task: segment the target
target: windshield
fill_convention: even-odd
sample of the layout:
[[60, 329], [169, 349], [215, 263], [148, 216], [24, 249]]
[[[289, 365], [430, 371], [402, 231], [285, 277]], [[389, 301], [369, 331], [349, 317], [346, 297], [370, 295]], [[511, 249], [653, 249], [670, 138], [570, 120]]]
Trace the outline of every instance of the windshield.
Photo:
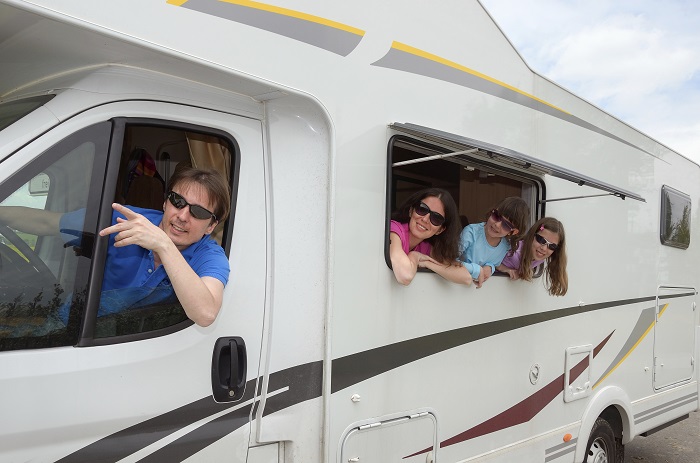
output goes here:
[[1, 103], [0, 104], [0, 131], [3, 130], [7, 127], [52, 99], [56, 95], [43, 95]]

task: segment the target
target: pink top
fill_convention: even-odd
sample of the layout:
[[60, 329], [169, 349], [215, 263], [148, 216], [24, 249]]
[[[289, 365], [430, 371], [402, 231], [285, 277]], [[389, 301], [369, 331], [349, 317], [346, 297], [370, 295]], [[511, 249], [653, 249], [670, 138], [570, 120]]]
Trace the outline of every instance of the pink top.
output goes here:
[[[511, 256], [508, 252], [501, 263], [501, 264], [511, 269], [515, 269], [517, 270], [520, 266], [520, 261], [523, 243], [523, 240], [519, 241], [517, 250]], [[540, 265], [545, 260], [533, 260], [530, 267], [534, 268]]]
[[403, 251], [408, 255], [410, 251], [416, 251], [429, 256], [431, 252], [431, 245], [425, 241], [421, 241], [414, 249], [409, 249], [409, 242], [410, 236], [408, 223], [402, 223], [392, 220], [390, 226], [390, 232], [396, 233], [401, 241]]

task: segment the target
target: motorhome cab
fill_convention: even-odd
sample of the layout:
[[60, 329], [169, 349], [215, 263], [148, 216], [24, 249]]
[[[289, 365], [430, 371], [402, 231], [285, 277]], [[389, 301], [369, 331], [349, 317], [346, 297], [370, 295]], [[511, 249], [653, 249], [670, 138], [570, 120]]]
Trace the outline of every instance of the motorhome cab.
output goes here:
[[[416, 0], [395, 3], [216, 0], [125, 0], [120, 2], [0, 0], [0, 311], [0, 460], [4, 462], [388, 462], [622, 462], [625, 444], [685, 418], [698, 408], [698, 225], [700, 166], [531, 71], [478, 1], [449, 2], [433, 9]], [[162, 209], [169, 179], [182, 165], [217, 169], [231, 185], [232, 215], [211, 234], [229, 257], [231, 273], [217, 321], [205, 328], [190, 322], [178, 303], [148, 305], [105, 313], [100, 306], [108, 240], [96, 234], [110, 222], [112, 202]], [[388, 258], [389, 216], [407, 196], [426, 187], [443, 187], [454, 197], [463, 223], [479, 223], [500, 199], [517, 195], [530, 206], [530, 224], [544, 216], [556, 217], [566, 226], [569, 287], [564, 297], [549, 296], [539, 276], [529, 283], [495, 275], [481, 288], [452, 284], [430, 271], [420, 271], [408, 287], [396, 283]], [[19, 206], [36, 213], [85, 210], [84, 226], [48, 234], [27, 232], [3, 219], [2, 211]]]

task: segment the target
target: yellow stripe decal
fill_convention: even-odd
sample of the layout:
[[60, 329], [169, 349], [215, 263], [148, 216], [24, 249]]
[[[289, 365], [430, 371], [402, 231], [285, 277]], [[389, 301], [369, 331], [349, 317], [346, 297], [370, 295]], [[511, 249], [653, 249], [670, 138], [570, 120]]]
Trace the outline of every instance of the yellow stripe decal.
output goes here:
[[[598, 381], [593, 387], [594, 390], [597, 387], [609, 376], [626, 360], [637, 347], [641, 342], [651, 331], [655, 325], [655, 320], [654, 320], [633, 346], [629, 350], [620, 360], [605, 376], [601, 377]], [[669, 304], [667, 302], [662, 308], [659, 312], [659, 317], [662, 316]]]
[[[219, 0], [219, 1], [260, 10], [274, 13], [303, 20], [334, 28], [360, 36], [364, 36], [365, 31], [354, 27], [324, 18], [293, 10], [253, 1], [249, 0]], [[168, 0], [171, 1], [178, 1], [176, 0]]]
[[533, 95], [527, 93], [517, 88], [503, 82], [497, 80], [479, 72], [438, 56], [396, 41], [394, 41], [391, 48], [436, 62], [441, 64], [475, 76], [483, 79], [513, 91], [534, 100], [567, 114], [571, 114], [566, 111], [551, 104]]
[[166, 3], [169, 4], [177, 6], [181, 6], [189, 0], [167, 0]]

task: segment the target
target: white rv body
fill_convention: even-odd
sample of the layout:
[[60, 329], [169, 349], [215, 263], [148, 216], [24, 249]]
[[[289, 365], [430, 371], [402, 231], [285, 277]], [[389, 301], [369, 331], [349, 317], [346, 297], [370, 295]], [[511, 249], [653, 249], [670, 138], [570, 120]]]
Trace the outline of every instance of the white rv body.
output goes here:
[[[107, 121], [159, 121], [207, 129], [235, 140], [238, 157], [233, 183], [235, 211], [226, 228], [231, 274], [217, 322], [205, 328], [190, 324], [163, 334], [95, 341], [87, 317], [76, 344], [0, 351], [0, 462], [144, 461], [323, 462], [583, 462], [596, 421], [605, 418], [622, 444], [672, 423], [699, 408], [698, 368], [700, 321], [696, 307], [700, 229], [691, 227], [687, 249], [660, 243], [664, 186], [690, 198], [689, 224], [699, 224], [700, 166], [530, 70], [478, 1], [451, 1], [434, 8], [420, 1], [339, 3], [290, 0], [262, 3], [239, 0], [126, 0], [112, 3], [80, 0], [0, 0], [0, 104], [40, 96], [54, 97], [0, 131], [0, 202], [14, 189], [9, 187], [52, 149], [76, 133]], [[503, 155], [473, 161], [531, 185], [533, 217], [554, 216], [566, 225], [569, 287], [566, 296], [550, 297], [539, 278], [530, 283], [494, 276], [480, 289], [452, 284], [432, 273], [420, 271], [409, 287], [398, 285], [386, 259], [391, 167], [386, 154], [396, 143], [457, 151], [470, 140]], [[245, 395], [234, 402], [216, 402], [212, 396], [212, 349], [222, 336], [245, 340], [247, 363]], [[98, 204], [108, 209], [117, 181], [109, 158]], [[82, 174], [78, 168], [65, 177], [78, 183]]]

